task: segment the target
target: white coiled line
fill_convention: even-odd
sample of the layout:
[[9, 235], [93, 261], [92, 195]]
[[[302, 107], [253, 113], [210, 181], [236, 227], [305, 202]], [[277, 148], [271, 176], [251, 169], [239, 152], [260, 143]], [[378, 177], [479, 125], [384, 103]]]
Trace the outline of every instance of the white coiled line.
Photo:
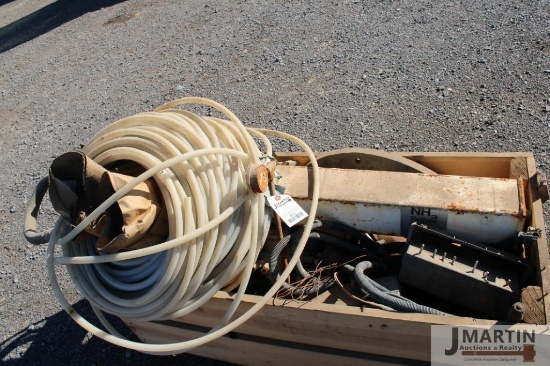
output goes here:
[[[304, 247], [314, 221], [319, 193], [318, 167], [313, 152], [303, 141], [285, 133], [269, 130], [245, 128], [237, 117], [224, 106], [209, 99], [190, 97], [168, 103], [151, 112], [142, 113], [117, 121], [98, 132], [82, 150], [91, 158], [102, 165], [122, 160], [131, 160], [147, 170], [111, 196], [78, 225], [72, 228], [59, 217], [52, 232], [48, 246], [47, 263], [48, 275], [55, 295], [63, 308], [78, 324], [95, 336], [119, 346], [147, 353], [161, 355], [182, 353], [216, 339], [240, 326], [270, 300], [295, 266]], [[238, 318], [231, 320], [243, 296], [256, 260], [266, 238], [271, 220], [270, 209], [266, 208], [264, 196], [250, 191], [245, 180], [247, 167], [272, 153], [270, 143], [265, 134], [288, 139], [303, 149], [311, 160], [313, 179], [312, 202], [305, 229], [294, 256], [275, 284], [254, 306]], [[95, 253], [93, 240], [79, 246], [71, 241], [103, 212], [138, 184], [152, 177], [158, 186], [168, 212], [169, 234], [167, 241], [157, 245], [132, 251], [99, 255]], [[149, 344], [126, 340], [105, 318], [104, 311], [126, 320], [143, 321], [176, 319], [201, 307], [221, 289], [234, 289], [237, 285], [238, 291], [225, 314], [209, 332], [193, 340], [167, 344]], [[83, 297], [87, 299], [106, 330], [99, 329], [75, 311], [63, 294], [57, 279], [55, 264], [65, 264], [73, 282]], [[206, 105], [220, 111], [228, 120], [212, 117], [200, 117], [190, 112], [172, 107], [186, 104]], [[260, 139], [266, 151], [262, 155], [252, 136]], [[54, 257], [56, 245], [61, 245], [63, 257]]]

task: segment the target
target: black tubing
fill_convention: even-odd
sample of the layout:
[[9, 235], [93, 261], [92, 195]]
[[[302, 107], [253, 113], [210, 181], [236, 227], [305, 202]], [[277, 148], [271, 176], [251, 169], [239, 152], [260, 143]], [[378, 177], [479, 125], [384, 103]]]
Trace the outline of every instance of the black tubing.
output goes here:
[[364, 271], [373, 268], [373, 264], [368, 261], [364, 261], [357, 264], [353, 272], [356, 280], [362, 289], [366, 291], [374, 300], [382, 304], [390, 307], [398, 311], [430, 314], [435, 315], [449, 315], [445, 313], [433, 308], [415, 303], [414, 301], [399, 296], [395, 296], [388, 292], [389, 291], [364, 274]]
[[387, 251], [383, 249], [379, 243], [369, 238], [361, 231], [349, 225], [339, 221], [331, 220], [322, 220], [321, 223], [322, 223], [321, 227], [316, 230], [321, 232], [325, 229], [333, 230], [349, 236], [353, 239], [359, 241], [370, 252], [370, 257], [375, 260], [386, 264], [393, 270], [398, 270], [397, 266], [393, 264], [393, 259]]
[[[304, 230], [304, 227], [301, 227], [298, 231], [293, 234], [289, 234], [284, 237], [275, 245], [270, 254], [269, 265], [270, 273], [274, 276], [277, 272], [277, 266], [280, 255], [285, 248], [289, 245], [294, 246], [298, 243]], [[315, 221], [311, 229], [312, 231], [320, 227], [321, 223], [320, 221]]]
[[[321, 232], [311, 232], [309, 239], [319, 241], [326, 244], [339, 247], [343, 249], [347, 252], [358, 255], [365, 254], [365, 251], [360, 247], [354, 244], [334, 236]], [[303, 266], [300, 260], [299, 260], [296, 265], [295, 269], [304, 279], [310, 276]], [[288, 246], [289, 252], [287, 255], [288, 256], [295, 252], [296, 246], [296, 241], [291, 241]]]
[[[286, 236], [277, 243], [270, 254], [268, 278], [274, 283], [279, 278], [279, 274], [277, 271], [277, 267], [280, 255], [285, 248], [290, 245], [295, 246], [302, 236], [303, 228], [300, 228], [297, 232]], [[284, 282], [283, 281], [282, 288], [291, 291], [294, 296], [298, 297], [314, 295], [325, 291], [329, 288], [334, 285], [335, 282], [333, 278], [322, 281], [318, 281], [313, 285], [309, 287], [297, 287]], [[298, 261], [296, 266], [303, 277], [306, 278], [311, 277], [312, 281], [317, 279], [310, 276], [303, 267], [300, 260]], [[313, 230], [322, 224], [317, 220], [313, 225], [312, 230]], [[319, 236], [315, 233], [311, 233], [309, 237], [314, 237]]]
[[27, 241], [34, 245], [48, 243], [50, 235], [50, 232], [45, 232], [37, 233], [37, 218], [40, 205], [44, 196], [48, 189], [49, 183], [47, 176], [39, 181], [28, 205], [25, 218], [24, 229], [24, 236]]
[[350, 253], [360, 255], [365, 254], [365, 250], [359, 246], [342, 239], [323, 232], [317, 232], [318, 237], [312, 237], [312, 238], [331, 245], [339, 247]]
[[[383, 249], [379, 243], [369, 238], [362, 232], [353, 227], [341, 222], [332, 220], [324, 220], [320, 221], [315, 221], [309, 238], [319, 240], [327, 244], [337, 246], [353, 254], [364, 254], [368, 252], [369, 258], [386, 263], [390, 268], [395, 269], [395, 266], [389, 253]], [[277, 269], [280, 256], [283, 250], [288, 247], [290, 251], [294, 251], [298, 240], [301, 236], [304, 228], [300, 228], [297, 232], [284, 237], [275, 245], [270, 254], [268, 278], [274, 283], [279, 277]], [[312, 295], [324, 291], [335, 284], [334, 278], [331, 278], [323, 281], [319, 281], [314, 285], [308, 288], [299, 288], [285, 283], [281, 286], [291, 291], [298, 296], [307, 295]], [[324, 232], [322, 230], [332, 230], [349, 236], [362, 245], [358, 245]], [[295, 268], [303, 278], [310, 278], [311, 276], [304, 268], [299, 259]], [[379, 290], [381, 292], [388, 292], [388, 290], [380, 286]], [[375, 282], [373, 286], [380, 285]]]
[[[295, 269], [302, 277], [302, 278], [306, 278], [310, 277], [310, 275], [308, 271], [304, 268], [302, 263], [301, 260], [298, 260]], [[318, 240], [320, 237], [319, 233], [313, 232], [309, 235], [309, 239], [311, 239]], [[289, 246], [289, 250], [293, 253], [294, 253], [296, 248], [295, 245]]]

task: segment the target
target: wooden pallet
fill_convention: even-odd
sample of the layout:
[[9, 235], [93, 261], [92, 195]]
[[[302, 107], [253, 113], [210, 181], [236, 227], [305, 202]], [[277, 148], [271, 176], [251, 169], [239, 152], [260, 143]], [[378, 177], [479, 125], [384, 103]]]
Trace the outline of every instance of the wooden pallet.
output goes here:
[[[411, 365], [430, 361], [430, 326], [439, 324], [460, 325], [492, 325], [498, 323], [493, 320], [391, 312], [347, 304], [337, 289], [309, 302], [287, 301], [276, 299], [266, 305], [246, 323], [233, 332], [190, 353], [234, 363], [246, 365], [290, 363], [300, 365], [370, 364], [396, 364]], [[399, 158], [409, 159], [430, 169], [439, 174], [478, 177], [521, 179], [524, 183], [527, 218], [525, 225], [542, 229], [542, 236], [525, 256], [533, 267], [532, 280], [534, 289], [529, 292], [530, 306], [535, 309], [535, 318], [544, 324], [550, 324], [550, 262], [547, 239], [544, 226], [541, 180], [537, 174], [533, 155], [529, 153], [400, 153]], [[208, 331], [221, 318], [232, 299], [231, 294], [219, 292], [212, 300], [195, 312], [179, 320], [160, 323], [139, 323], [127, 321], [132, 330], [145, 342], [158, 343], [170, 343], [194, 338]], [[278, 161], [292, 161], [299, 166], [307, 165], [308, 161], [306, 155], [294, 153], [278, 153]], [[247, 294], [236, 315], [242, 314], [256, 303], [261, 297]]]

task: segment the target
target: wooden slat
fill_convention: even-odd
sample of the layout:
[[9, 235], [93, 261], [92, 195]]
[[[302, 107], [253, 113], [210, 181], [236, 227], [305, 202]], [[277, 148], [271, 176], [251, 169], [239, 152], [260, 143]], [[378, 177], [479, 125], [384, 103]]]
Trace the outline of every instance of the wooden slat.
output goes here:
[[[496, 321], [421, 314], [396, 313], [373, 309], [362, 309], [358, 307], [310, 302], [288, 302], [276, 299], [274, 304], [267, 304], [254, 316], [236, 330], [240, 333], [279, 340], [287, 340], [291, 338], [293, 342], [310, 345], [410, 359], [428, 361], [430, 357], [430, 337], [432, 324], [450, 324], [493, 325]], [[227, 309], [232, 298], [229, 294], [220, 291], [214, 298], [197, 311], [178, 320], [178, 322], [211, 328], [219, 321]], [[241, 315], [256, 303], [261, 298], [253, 295], [246, 295], [235, 316]]]
[[[274, 157], [280, 162], [290, 161], [294, 161], [299, 166], [303, 166], [307, 165], [310, 161], [309, 156], [304, 153], [300, 153], [280, 152], [276, 152], [275, 154], [274, 152]], [[319, 156], [319, 152], [314, 155]]]
[[503, 178], [516, 178], [515, 171], [511, 169], [511, 161], [516, 158], [525, 159], [526, 153], [407, 153], [402, 155], [410, 159], [431, 169], [440, 174], [457, 175], [480, 177]]
[[[494, 153], [470, 153], [466, 152], [462, 153], [452, 152], [404, 152], [402, 153], [394, 153], [398, 156], [410, 159], [440, 174], [484, 177], [501, 178], [515, 178], [517, 174], [511, 164], [512, 159], [518, 158], [524, 160], [533, 156], [531, 153], [520, 152]], [[275, 154], [278, 161], [294, 160], [298, 166], [303, 166], [309, 164], [309, 159], [305, 153], [280, 152]]]
[[533, 257], [535, 273], [537, 284], [541, 286], [543, 291], [542, 298], [544, 306], [545, 324], [550, 324], [550, 257], [548, 241], [544, 223], [543, 206], [541, 198], [538, 189], [536, 166], [534, 158], [530, 156], [527, 161], [527, 169], [529, 178], [527, 191], [528, 195], [527, 200], [528, 208], [531, 213], [531, 221], [528, 225], [541, 229], [541, 238], [536, 243], [535, 251]]
[[[254, 366], [262, 364], [273, 365], [282, 365], [287, 364], [308, 366], [312, 365], [321, 366], [344, 365], [348, 366], [371, 365], [415, 365], [411, 360], [399, 359], [395, 357], [384, 357], [370, 354], [354, 352], [347, 352], [333, 348], [315, 347], [295, 343], [291, 341], [279, 342], [263, 338], [244, 336], [238, 333], [233, 333], [229, 336], [223, 337], [188, 352], [196, 355], [238, 364]], [[130, 323], [131, 327], [138, 336], [145, 341], [152, 343], [172, 343], [196, 338], [204, 334], [204, 332], [179, 326], [175, 326], [153, 323]]]
[[543, 304], [542, 298], [543, 292], [541, 287], [537, 286], [529, 286], [522, 290], [521, 301], [525, 307], [525, 311], [523, 317], [524, 321], [529, 324], [544, 325], [545, 323], [544, 302]]

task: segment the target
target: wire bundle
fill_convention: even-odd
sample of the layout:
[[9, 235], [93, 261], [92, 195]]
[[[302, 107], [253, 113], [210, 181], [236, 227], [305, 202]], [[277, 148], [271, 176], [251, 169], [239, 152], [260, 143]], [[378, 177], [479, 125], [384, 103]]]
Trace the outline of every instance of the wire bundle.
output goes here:
[[[141, 166], [145, 171], [113, 195], [73, 229], [59, 218], [51, 234], [48, 250], [48, 272], [53, 290], [64, 309], [82, 326], [93, 334], [120, 346], [155, 354], [171, 354], [183, 352], [212, 340], [230, 331], [248, 319], [272, 297], [286, 276], [282, 276], [256, 305], [239, 318], [229, 322], [243, 296], [256, 260], [266, 238], [271, 219], [270, 209], [266, 208], [264, 196], [250, 191], [247, 186], [246, 175], [247, 167], [272, 154], [271, 145], [265, 134], [286, 138], [302, 147], [314, 163], [313, 174], [314, 178], [313, 201], [303, 237], [285, 272], [290, 273], [303, 249], [314, 219], [318, 196], [317, 169], [313, 153], [301, 140], [281, 132], [246, 128], [232, 112], [216, 102], [202, 98], [185, 98], [165, 104], [153, 112], [142, 113], [117, 121], [98, 132], [83, 149], [88, 156], [103, 166], [119, 161], [131, 161]], [[168, 212], [169, 234], [166, 242], [146, 248], [126, 252], [96, 255], [94, 239], [88, 239], [86, 245], [76, 245], [72, 240], [107, 208], [138, 184], [152, 177], [156, 183]], [[107, 312], [127, 320], [144, 321], [176, 319], [202, 306], [220, 289], [232, 289], [239, 286], [238, 293], [225, 315], [209, 333], [195, 340], [165, 345], [144, 344], [125, 340], [108, 322], [101, 312]], [[64, 297], [58, 284], [55, 269], [55, 263], [65, 265], [79, 292], [86, 298], [109, 333], [104, 332], [78, 315]], [[221, 111], [228, 119], [201, 116], [174, 107], [185, 104], [202, 104]], [[261, 153], [252, 136], [260, 139], [266, 149], [265, 154]], [[56, 243], [61, 245], [63, 257], [54, 257]]]

